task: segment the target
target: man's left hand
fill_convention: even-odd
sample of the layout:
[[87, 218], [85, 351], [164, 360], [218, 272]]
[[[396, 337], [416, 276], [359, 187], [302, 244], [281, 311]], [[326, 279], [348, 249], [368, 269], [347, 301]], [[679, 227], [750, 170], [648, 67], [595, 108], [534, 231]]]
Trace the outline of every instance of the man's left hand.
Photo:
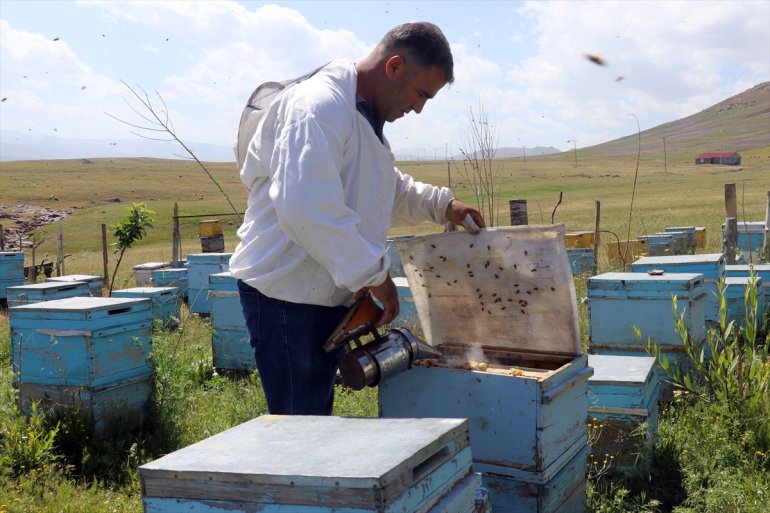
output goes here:
[[461, 225], [467, 216], [469, 215], [479, 228], [485, 228], [486, 225], [480, 212], [475, 208], [456, 199], [453, 199], [448, 206], [445, 215], [447, 221], [456, 225]]

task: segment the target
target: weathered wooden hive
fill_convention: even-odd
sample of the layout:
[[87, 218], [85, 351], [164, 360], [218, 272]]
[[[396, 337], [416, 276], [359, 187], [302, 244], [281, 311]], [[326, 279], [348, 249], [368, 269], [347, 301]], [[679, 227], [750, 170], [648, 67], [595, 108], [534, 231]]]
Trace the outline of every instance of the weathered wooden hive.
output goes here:
[[211, 274], [221, 273], [229, 270], [229, 260], [233, 253], [204, 253], [202, 254], [192, 254], [187, 256], [188, 282], [188, 303], [191, 312], [202, 314], [210, 314], [210, 306], [208, 298], [209, 276]]
[[7, 288], [7, 299], [9, 307], [20, 306], [26, 304], [72, 297], [87, 297], [91, 296], [91, 291], [87, 283], [83, 282], [46, 282], [42, 283], [16, 286]]
[[148, 360], [150, 353], [152, 320], [149, 300], [128, 298], [74, 297], [9, 308], [13, 367], [18, 378], [20, 402], [23, 408], [32, 401], [41, 400], [58, 410], [79, 413], [98, 436], [107, 436], [119, 419], [139, 423], [148, 402], [152, 387], [152, 369]]
[[683, 226], [679, 227], [669, 227], [665, 228], [664, 232], [681, 232], [685, 234], [685, 249], [687, 253], [693, 253], [697, 247], [696, 240], [696, 233], [697, 227], [693, 226]]
[[151, 277], [154, 270], [162, 269], [170, 267], [171, 262], [149, 262], [140, 264], [134, 266], [133, 269], [136, 285], [138, 287], [147, 287], [152, 286]]
[[101, 297], [103, 294], [103, 280], [101, 276], [76, 274], [75, 274], [71, 275], [68, 275], [46, 278], [45, 282], [83, 282], [87, 283], [93, 297]]
[[213, 330], [212, 337], [212, 345], [213, 365], [216, 369], [231, 370], [251, 370], [256, 368], [254, 350], [251, 345], [241, 307], [237, 285], [237, 279], [231, 276], [229, 272], [224, 272], [209, 275], [209, 297], [211, 320]]
[[761, 284], [758, 293], [764, 296], [765, 304], [765, 308], [770, 307], [770, 264], [761, 264], [745, 265], [742, 264], [738, 265], [725, 265], [725, 275], [727, 278], [734, 277], [742, 277], [747, 278], [751, 276], [751, 272], [753, 271], [754, 275], [761, 278]]
[[648, 254], [647, 244], [647, 240], [624, 240], [622, 241], [614, 241], [605, 243], [609, 264], [617, 266], [625, 266], [638, 259], [643, 255]]
[[493, 512], [551, 512], [582, 511], [585, 487], [586, 456], [588, 452], [585, 422], [587, 411], [587, 380], [592, 372], [581, 352], [574, 286], [563, 240], [564, 226], [550, 227], [521, 226], [483, 230], [479, 235], [458, 232], [421, 237], [398, 243], [426, 341], [444, 353], [442, 360], [426, 362], [379, 384], [380, 417], [468, 417], [475, 470], [481, 472], [488, 488]]
[[146, 298], [150, 300], [152, 318], [160, 323], [164, 327], [171, 327], [179, 324], [180, 316], [180, 300], [178, 287], [136, 287], [134, 288], [124, 289], [113, 291], [112, 297], [137, 298]]
[[468, 441], [468, 422], [464, 419], [381, 419], [264, 415], [144, 465], [139, 468], [144, 508], [147, 513], [203, 513], [241, 511], [268, 513], [300, 512], [309, 513], [474, 513], [474, 495], [482, 479], [471, 471], [471, 451]]
[[672, 256], [644, 257], [632, 263], [631, 268], [633, 272], [645, 273], [655, 270], [662, 270], [669, 273], [691, 273], [702, 274], [704, 278], [704, 290], [706, 294], [705, 315], [706, 322], [711, 323], [718, 322], [719, 307], [716, 297], [717, 285], [725, 272], [725, 258], [723, 253], [684, 255]]
[[685, 254], [689, 253], [688, 232], [672, 230], [667, 229], [663, 232], [658, 232], [654, 235], [667, 235], [672, 237], [670, 252], [672, 254]]
[[[765, 225], [764, 221], [755, 221], [751, 222], [737, 222], [737, 247], [742, 254], [741, 256], [743, 263], [749, 263], [758, 262], [763, 248], [764, 243]], [[724, 234], [725, 228], [724, 224], [722, 225], [723, 241], [723, 250], [726, 251]]]
[[24, 256], [23, 252], [0, 252], [0, 300], [6, 299], [6, 288], [12, 286], [19, 286], [24, 284]]
[[566, 251], [573, 275], [576, 274], [581, 274], [589, 272], [593, 269], [594, 261], [594, 253], [592, 248], [579, 248], [569, 249], [569, 247]]
[[[588, 279], [587, 294], [589, 310], [589, 349], [591, 353], [604, 354], [646, 355], [647, 342], [660, 345], [661, 350], [674, 356], [682, 352], [683, 346], [675, 327], [671, 298], [676, 296], [679, 315], [684, 313], [690, 338], [697, 344], [702, 344], [705, 339], [705, 305], [704, 278], [701, 274], [665, 272], [653, 275], [638, 273], [605, 273]], [[634, 325], [641, 331], [641, 341], [633, 330]]]
[[641, 470], [636, 455], [641, 455], [643, 461], [650, 462], [654, 443], [657, 437], [658, 415], [658, 399], [660, 384], [655, 371], [656, 363], [654, 358], [641, 356], [589, 355], [588, 362], [595, 372], [588, 382], [588, 420], [599, 434], [598, 438], [592, 447], [592, 452], [600, 466], [603, 459], [610, 459], [610, 471], [631, 474]]
[[591, 230], [585, 230], [581, 231], [566, 232], [564, 237], [565, 241], [565, 247], [568, 249], [581, 249], [594, 248], [595, 232]]
[[[725, 287], [724, 291], [726, 306], [726, 322], [734, 321], [739, 326], [745, 325], [746, 321], [746, 315], [745, 294], [751, 278], [747, 277], [727, 277], [725, 280]], [[758, 322], [761, 326], [762, 321], [762, 317], [767, 305], [764, 291], [765, 289], [763, 279], [756, 275], [757, 299], [757, 311]]]
[[641, 235], [637, 238], [647, 242], [647, 254], [653, 256], [669, 255], [669, 254], [673, 253], [674, 247], [673, 240], [673, 236], [666, 234], [654, 234], [650, 235]]
[[179, 295], [182, 300], [186, 301], [188, 296], [188, 279], [187, 275], [188, 271], [186, 267], [181, 267], [177, 268], [165, 268], [152, 271], [151, 276], [151, 282], [153, 287], [177, 287], [179, 291]]

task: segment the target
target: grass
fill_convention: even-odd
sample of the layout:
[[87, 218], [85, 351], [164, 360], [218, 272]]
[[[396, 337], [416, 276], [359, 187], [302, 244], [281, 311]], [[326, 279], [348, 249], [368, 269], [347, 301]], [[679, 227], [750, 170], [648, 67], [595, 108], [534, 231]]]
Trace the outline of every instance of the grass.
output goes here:
[[[157, 331], [153, 342], [156, 378], [152, 420], [141, 431], [104, 442], [86, 437], [73, 422], [37, 426], [14, 410], [15, 397], [11, 382], [8, 317], [0, 315], [0, 443], [5, 451], [12, 437], [32, 428], [42, 442], [34, 448], [41, 463], [20, 470], [0, 457], [0, 513], [75, 512], [89, 513], [142, 511], [137, 466], [266, 412], [260, 381], [253, 375], [217, 376], [211, 367], [210, 323], [196, 315], [188, 316], [181, 330]], [[178, 202], [181, 215], [227, 213], [226, 202], [199, 169], [187, 162], [139, 159], [95, 160], [90, 164], [74, 161], [0, 163], [4, 204], [19, 202], [74, 210], [63, 222], [68, 273], [102, 274], [100, 225], [119, 222], [131, 202], [143, 202], [155, 212], [155, 226], [145, 238], [127, 252], [115, 288], [132, 286], [131, 266], [146, 262], [170, 260], [171, 209]], [[769, 499], [767, 448], [756, 435], [756, 418], [724, 426], [709, 405], [683, 398], [662, 414], [651, 480], [619, 481], [592, 479], [589, 488], [589, 510], [604, 513], [637, 512], [763, 511]], [[645, 154], [641, 160], [631, 228], [631, 237], [673, 226], [706, 226], [708, 253], [721, 251], [720, 229], [724, 218], [724, 183], [737, 183], [740, 220], [764, 220], [767, 190], [770, 185], [770, 145], [742, 152], [744, 166], [696, 166], [690, 152], [671, 150], [665, 168], [661, 154]], [[500, 225], [506, 225], [508, 199], [527, 198], [531, 223], [548, 223], [560, 191], [565, 195], [554, 221], [566, 223], [568, 231], [594, 228], [594, 200], [601, 200], [602, 241], [613, 240], [613, 233], [625, 239], [636, 154], [612, 157], [578, 149], [578, 167], [573, 166], [573, 154], [498, 161]], [[356, 416], [376, 416], [376, 389], [355, 392], [339, 388], [334, 414]], [[399, 166], [420, 180], [445, 186], [448, 180], [446, 163], [408, 162]], [[211, 168], [236, 205], [244, 205], [246, 196], [231, 164], [215, 164]], [[58, 224], [37, 230], [37, 260], [54, 254]], [[200, 252], [196, 217], [182, 220], [183, 254]], [[237, 220], [222, 217], [227, 252], [235, 248]], [[473, 194], [453, 168], [452, 185], [458, 197], [473, 204]], [[425, 224], [392, 229], [391, 235], [429, 233], [441, 228]], [[587, 344], [587, 306], [578, 303], [583, 344]], [[578, 298], [584, 296], [586, 275], [575, 280]], [[604, 255], [599, 254], [599, 273], [609, 269]], [[55, 431], [52, 451], [45, 444], [46, 436]]]

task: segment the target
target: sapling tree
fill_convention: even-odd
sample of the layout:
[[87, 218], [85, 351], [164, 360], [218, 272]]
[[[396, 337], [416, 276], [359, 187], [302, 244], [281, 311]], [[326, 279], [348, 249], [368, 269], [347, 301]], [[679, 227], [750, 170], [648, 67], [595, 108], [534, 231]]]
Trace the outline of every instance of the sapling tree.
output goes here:
[[134, 203], [128, 210], [126, 217], [121, 221], [111, 226], [113, 230], [113, 234], [117, 241], [112, 244], [115, 253], [118, 253], [118, 258], [113, 272], [109, 290], [109, 295], [111, 296], [116, 275], [126, 249], [130, 248], [137, 241], [142, 239], [146, 234], [146, 229], [152, 227], [153, 219], [151, 216], [154, 212], [146, 208], [145, 204], [141, 203]]

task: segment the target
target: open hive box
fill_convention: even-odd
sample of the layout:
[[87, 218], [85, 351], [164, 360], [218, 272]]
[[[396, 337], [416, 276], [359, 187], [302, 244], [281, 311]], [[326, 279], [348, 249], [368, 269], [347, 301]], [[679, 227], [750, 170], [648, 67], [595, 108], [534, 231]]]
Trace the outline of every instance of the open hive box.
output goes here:
[[380, 417], [468, 417], [475, 470], [545, 485], [586, 446], [587, 380], [592, 371], [581, 351], [574, 285], [563, 241], [564, 226], [553, 226], [523, 226], [483, 230], [477, 236], [457, 231], [397, 242], [426, 341], [443, 352], [443, 359], [422, 361], [418, 366], [380, 384], [379, 394]]

